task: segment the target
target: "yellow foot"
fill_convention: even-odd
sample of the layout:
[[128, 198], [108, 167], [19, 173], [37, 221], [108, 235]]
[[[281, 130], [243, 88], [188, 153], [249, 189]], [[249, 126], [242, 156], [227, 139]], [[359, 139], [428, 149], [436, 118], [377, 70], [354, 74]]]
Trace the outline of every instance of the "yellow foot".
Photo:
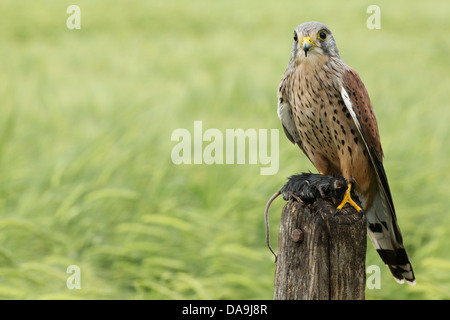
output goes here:
[[348, 189], [346, 190], [342, 201], [337, 208], [336, 213], [338, 212], [348, 203], [359, 212], [363, 211], [353, 200], [351, 197], [351, 188], [352, 184], [350, 183], [348, 183]]

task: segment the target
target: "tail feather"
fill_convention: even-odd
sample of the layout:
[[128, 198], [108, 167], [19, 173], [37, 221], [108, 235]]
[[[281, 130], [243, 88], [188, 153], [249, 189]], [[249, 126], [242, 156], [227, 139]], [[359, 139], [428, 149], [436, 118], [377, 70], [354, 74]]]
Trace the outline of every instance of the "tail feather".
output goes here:
[[386, 265], [388, 266], [397, 282], [402, 283], [405, 281], [411, 285], [415, 285], [415, 276], [409, 259], [403, 244], [402, 238], [392, 206], [388, 202], [381, 188], [378, 189], [371, 206], [367, 211], [368, 229], [369, 236], [375, 248]]

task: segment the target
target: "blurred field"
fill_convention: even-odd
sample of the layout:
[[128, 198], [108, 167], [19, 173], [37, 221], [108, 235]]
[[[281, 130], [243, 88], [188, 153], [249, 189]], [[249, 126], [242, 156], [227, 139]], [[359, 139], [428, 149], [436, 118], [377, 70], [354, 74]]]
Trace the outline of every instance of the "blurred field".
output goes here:
[[[174, 165], [171, 161], [171, 132], [179, 127], [193, 131], [193, 120], [202, 120], [204, 128], [282, 129], [276, 113], [276, 90], [289, 58], [293, 28], [304, 21], [317, 20], [331, 27], [344, 61], [357, 70], [368, 88], [378, 119], [388, 175], [405, 243], [415, 269], [418, 284], [414, 287], [397, 285], [369, 242], [367, 265], [378, 264], [382, 271], [381, 290], [366, 290], [368, 299], [450, 299], [450, 216], [449, 212], [450, 132], [450, 45], [449, 2], [436, 0], [412, 4], [407, 1], [381, 2], [381, 30], [366, 29], [366, 8], [374, 2], [300, 1], [267, 2], [251, 1], [81, 1], [75, 3], [81, 7], [81, 30], [66, 29], [66, 8], [71, 3], [50, 1], [0, 1], [0, 38], [2, 43], [0, 53], [0, 299], [273, 299], [273, 258], [265, 244], [263, 210], [268, 198], [285, 182], [286, 176], [315, 168], [280, 132], [280, 171], [274, 176], [260, 176], [260, 165]], [[80, 266], [82, 290], [68, 290], [66, 284], [68, 265]], [[276, 201], [271, 210], [272, 245], [276, 247], [277, 229], [283, 200]]]

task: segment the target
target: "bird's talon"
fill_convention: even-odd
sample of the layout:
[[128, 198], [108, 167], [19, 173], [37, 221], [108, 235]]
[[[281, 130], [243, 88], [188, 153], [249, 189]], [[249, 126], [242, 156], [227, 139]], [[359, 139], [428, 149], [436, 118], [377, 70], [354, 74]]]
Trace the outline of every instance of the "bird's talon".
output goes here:
[[358, 213], [362, 211], [362, 208], [357, 205], [351, 197], [351, 183], [348, 183], [348, 187], [347, 190], [346, 190], [342, 201], [338, 206], [336, 210], [335, 214], [342, 210], [342, 209], [347, 203], [353, 207], [354, 208], [355, 208]]

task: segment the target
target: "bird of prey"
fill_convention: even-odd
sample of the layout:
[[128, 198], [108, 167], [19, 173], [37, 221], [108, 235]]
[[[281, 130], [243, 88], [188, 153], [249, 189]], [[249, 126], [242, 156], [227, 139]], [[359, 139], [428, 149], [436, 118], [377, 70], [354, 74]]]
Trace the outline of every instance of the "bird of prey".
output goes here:
[[[397, 221], [389, 185], [383, 165], [383, 154], [375, 114], [366, 89], [358, 74], [342, 60], [330, 29], [324, 24], [317, 22], [308, 22], [300, 25], [295, 29], [290, 60], [278, 89], [278, 112], [285, 134], [291, 142], [298, 145], [321, 174], [343, 176], [348, 184], [342, 203], [337, 207], [337, 213], [347, 203], [359, 211], [363, 210], [367, 216], [369, 237], [384, 263], [388, 266], [397, 282], [415, 284], [415, 278], [411, 264], [404, 247], [401, 233]], [[352, 199], [350, 193], [352, 187], [362, 199], [362, 209]]]

